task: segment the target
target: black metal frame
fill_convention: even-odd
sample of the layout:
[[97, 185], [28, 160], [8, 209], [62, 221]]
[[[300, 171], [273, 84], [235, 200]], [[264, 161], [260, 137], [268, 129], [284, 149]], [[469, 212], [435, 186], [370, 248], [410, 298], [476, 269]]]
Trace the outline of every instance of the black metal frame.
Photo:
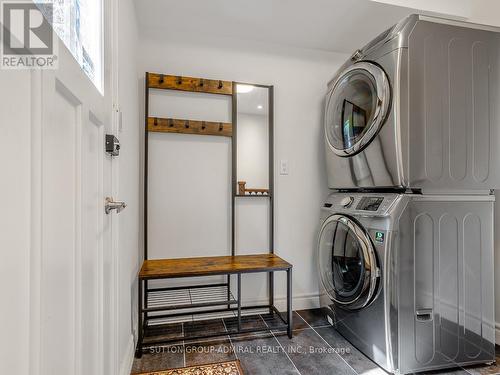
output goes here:
[[[233, 82], [232, 111], [233, 134], [232, 141], [232, 213], [232, 255], [235, 255], [235, 207], [237, 198], [265, 198], [269, 199], [269, 253], [274, 254], [274, 86], [250, 83], [246, 82]], [[237, 194], [237, 126], [237, 90], [235, 86], [239, 84], [248, 85], [268, 89], [268, 112], [269, 118], [268, 122], [269, 130], [269, 153], [268, 157], [269, 191], [268, 195], [250, 195], [246, 196]], [[269, 312], [272, 313], [274, 305], [274, 273], [269, 271], [268, 284]]]
[[[237, 311], [238, 327], [237, 333], [266, 331], [270, 329], [261, 329], [241, 330], [241, 311], [249, 309], [269, 309], [269, 313], [276, 313], [283, 322], [289, 337], [292, 338], [292, 267], [278, 271], [287, 271], [287, 319], [285, 320], [274, 305], [274, 271], [261, 271], [269, 274], [268, 285], [269, 302], [267, 305], [241, 306], [241, 274], [251, 272], [225, 273], [219, 276], [226, 276], [226, 283], [167, 288], [149, 288], [149, 280], [139, 278], [138, 305], [139, 318], [138, 323], [139, 330], [136, 356], [140, 357], [146, 346], [165, 344], [180, 339], [164, 340], [143, 344], [145, 332], [151, 320], [179, 317], [185, 315], [189, 315]], [[269, 253], [274, 254], [274, 87], [268, 85], [252, 84], [240, 82], [232, 82], [233, 86], [232, 103], [232, 137], [231, 141], [232, 155], [232, 171], [231, 181], [232, 185], [231, 210], [231, 255], [236, 256], [235, 231], [235, 208], [236, 198], [243, 197], [238, 195], [236, 190], [237, 180], [237, 94], [236, 85], [245, 84], [268, 89], [269, 111], [269, 194], [260, 196], [269, 199]], [[212, 287], [219, 286], [227, 288], [227, 299], [216, 303], [194, 304], [178, 306], [148, 307], [148, 301], [149, 293], [160, 290], [175, 290]], [[150, 88], [148, 83], [149, 73], [145, 73], [145, 92], [144, 165], [144, 205], [143, 209], [144, 215], [144, 260], [148, 260], [148, 134], [149, 100]], [[231, 275], [237, 275], [237, 300], [231, 299]], [[227, 306], [224, 308], [199, 311], [178, 312], [180, 310], [214, 306]], [[189, 337], [191, 340], [228, 335], [228, 331], [205, 336]], [[151, 312], [167, 312], [173, 310], [177, 312], [159, 315], [150, 315]], [[280, 329], [280, 327], [273, 327], [273, 329]], [[233, 307], [234, 303], [238, 307]]]
[[[287, 274], [287, 316], [286, 320], [281, 316], [281, 312], [272, 304], [264, 305], [242, 306], [241, 279], [242, 274], [249, 273], [259, 273], [256, 271], [250, 271], [231, 273], [221, 273], [229, 277], [232, 275], [237, 275], [237, 297], [232, 299], [230, 298], [216, 302], [196, 303], [189, 305], [182, 304], [151, 308], [147, 308], [147, 300], [145, 296], [148, 292], [167, 291], [172, 291], [186, 289], [198, 289], [223, 286], [226, 287], [226, 283], [209, 284], [203, 285], [170, 287], [168, 288], [148, 288], [147, 283], [148, 279], [139, 278], [139, 288], [138, 321], [139, 333], [136, 351], [136, 357], [140, 358], [144, 350], [153, 346], [166, 345], [187, 339], [192, 340], [197, 340], [234, 334], [251, 333], [285, 329], [289, 338], [292, 338], [293, 323], [292, 318], [292, 265], [290, 267], [272, 271], [259, 271], [271, 273], [284, 270]], [[144, 342], [145, 333], [150, 326], [148, 322], [160, 319], [173, 318], [190, 315], [224, 312], [230, 312], [237, 311], [237, 329], [232, 331], [227, 330], [206, 335], [202, 335], [185, 337], [185, 336], [169, 339]], [[268, 327], [262, 328], [242, 329], [242, 310], [261, 309], [268, 309], [271, 313], [275, 313], [284, 324], [270, 328]], [[174, 312], [183, 309], [217, 306], [228, 305], [229, 307], [218, 309], [191, 311], [185, 312]], [[151, 316], [148, 312], [167, 312], [169, 311], [175, 311], [171, 313]]]

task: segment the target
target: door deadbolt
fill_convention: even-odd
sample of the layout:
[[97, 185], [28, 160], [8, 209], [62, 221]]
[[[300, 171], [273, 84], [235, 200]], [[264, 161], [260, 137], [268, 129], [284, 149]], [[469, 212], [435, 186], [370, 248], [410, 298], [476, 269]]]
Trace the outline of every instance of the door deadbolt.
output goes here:
[[118, 156], [119, 154], [120, 147], [120, 143], [119, 141], [114, 135], [110, 134], [106, 134], [106, 141], [105, 139], [106, 145], [106, 152], [112, 156]]

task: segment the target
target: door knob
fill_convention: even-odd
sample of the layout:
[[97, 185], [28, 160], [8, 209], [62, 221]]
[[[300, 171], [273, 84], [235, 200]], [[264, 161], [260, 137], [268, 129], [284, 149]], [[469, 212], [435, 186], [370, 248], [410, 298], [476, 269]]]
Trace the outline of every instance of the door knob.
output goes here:
[[105, 202], [105, 213], [108, 214], [113, 210], [116, 210], [117, 213], [121, 212], [126, 206], [125, 202], [121, 201], [114, 201], [112, 197], [106, 197]]

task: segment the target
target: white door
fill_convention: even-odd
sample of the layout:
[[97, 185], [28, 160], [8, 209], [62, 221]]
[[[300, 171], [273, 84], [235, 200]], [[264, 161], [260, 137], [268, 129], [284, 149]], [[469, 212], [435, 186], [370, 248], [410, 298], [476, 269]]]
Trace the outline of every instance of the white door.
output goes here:
[[109, 331], [104, 335], [111, 325], [110, 314], [110, 280], [112, 260], [111, 222], [113, 215], [106, 215], [104, 211], [105, 196], [112, 196], [112, 181], [111, 158], [105, 155], [104, 142], [106, 133], [112, 133], [105, 99], [89, 80], [66, 48], [60, 48], [59, 69], [42, 71], [41, 78], [41, 182], [42, 229], [40, 290], [41, 296], [41, 375], [62, 374], [110, 374], [107, 363], [111, 357], [109, 351]]
[[116, 373], [115, 332], [114, 256], [112, 230], [116, 225], [116, 213], [105, 214], [105, 196], [113, 196], [113, 160], [105, 152], [105, 133], [113, 133], [109, 92], [102, 95], [87, 77], [66, 47], [59, 42], [59, 67], [55, 70], [0, 71], [0, 116], [2, 172], [5, 179], [0, 191], [2, 199], [1, 248], [5, 251], [2, 266], [2, 295], [10, 299], [12, 311], [3, 306], [0, 318], [4, 326], [0, 373], [48, 375], [107, 375]]

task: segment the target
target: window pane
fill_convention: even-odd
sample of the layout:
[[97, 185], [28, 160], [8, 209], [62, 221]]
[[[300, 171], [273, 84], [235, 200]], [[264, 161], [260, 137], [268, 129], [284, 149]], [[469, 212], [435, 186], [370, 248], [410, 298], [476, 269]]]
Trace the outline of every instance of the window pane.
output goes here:
[[71, 52], [82, 68], [98, 89], [102, 92], [103, 87], [102, 82], [102, 0], [55, 0], [49, 1], [39, 0], [35, 0], [39, 7], [43, 11], [43, 4], [48, 2], [53, 4], [53, 18], [47, 17], [57, 34]]

